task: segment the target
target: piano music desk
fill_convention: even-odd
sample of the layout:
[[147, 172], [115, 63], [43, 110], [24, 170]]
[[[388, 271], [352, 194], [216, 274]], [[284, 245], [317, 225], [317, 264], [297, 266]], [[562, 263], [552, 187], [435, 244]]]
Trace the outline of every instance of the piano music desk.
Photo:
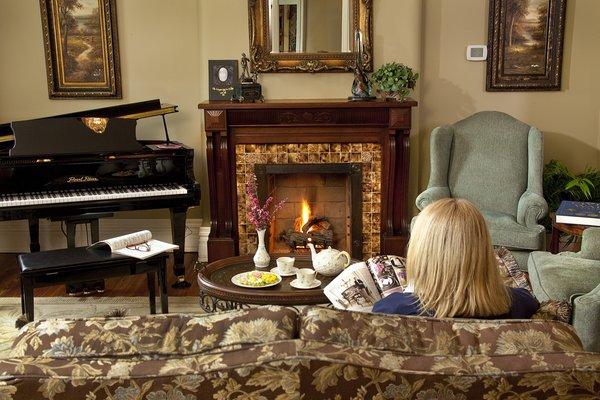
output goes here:
[[157, 275], [161, 301], [161, 313], [168, 313], [168, 305], [166, 271], [166, 262], [168, 258], [168, 253], [161, 253], [144, 260], [123, 256], [100, 250], [92, 250], [85, 247], [72, 248], [23, 254], [18, 256], [18, 262], [20, 267], [22, 312], [29, 323], [34, 320], [34, 299], [33, 292], [34, 288], [64, 284], [68, 282], [78, 282], [146, 273], [147, 277], [150, 311], [151, 315], [156, 313], [155, 292], [155, 274]]

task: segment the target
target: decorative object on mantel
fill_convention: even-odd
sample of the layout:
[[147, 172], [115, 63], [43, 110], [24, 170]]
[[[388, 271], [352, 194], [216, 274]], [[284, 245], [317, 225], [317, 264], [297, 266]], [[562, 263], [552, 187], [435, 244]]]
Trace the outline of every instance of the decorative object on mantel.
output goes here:
[[240, 82], [234, 85], [235, 90], [231, 101], [249, 102], [263, 101], [262, 89], [261, 85], [257, 81], [258, 77], [258, 73], [255, 71], [251, 74], [249, 70], [249, 60], [245, 53], [242, 53], [241, 63], [242, 67], [242, 73], [240, 78]]
[[311, 251], [312, 262], [314, 270], [318, 273], [325, 276], [336, 276], [348, 266], [351, 261], [351, 256], [345, 251], [341, 251], [334, 249], [330, 246], [326, 249], [324, 249], [317, 253], [315, 247], [312, 243], [307, 243]]
[[372, 74], [371, 79], [379, 93], [387, 100], [404, 101], [409, 95], [414, 88], [420, 74], [414, 72], [411, 68], [402, 64], [395, 62], [391, 62], [383, 65]]
[[376, 98], [371, 95], [372, 90], [370, 81], [365, 72], [363, 67], [364, 49], [362, 37], [362, 33], [356, 30], [355, 35], [356, 61], [352, 68], [354, 74], [354, 78], [351, 90], [352, 94], [348, 99], [352, 101], [366, 101], [373, 100]]
[[208, 60], [209, 76], [209, 100], [214, 101], [224, 100], [228, 101], [231, 100], [234, 94], [234, 85], [238, 83], [238, 60]]
[[567, 0], [524, 1], [520, 0], [491, 0], [489, 4], [489, 21], [488, 46], [490, 57], [487, 64], [487, 91], [557, 91], [561, 89], [562, 62], [566, 7]]
[[245, 190], [248, 202], [247, 207], [247, 217], [249, 222], [253, 225], [257, 232], [258, 238], [258, 244], [256, 252], [253, 258], [256, 268], [265, 268], [269, 266], [270, 258], [265, 245], [265, 232], [274, 214], [282, 208], [286, 200], [281, 200], [273, 206], [272, 212], [268, 210], [273, 201], [273, 197], [269, 196], [262, 207], [258, 198], [257, 189], [257, 181], [256, 177], [253, 173], [250, 178], [246, 183]]
[[100, 0], [89, 2], [45, 0], [40, 1], [49, 97], [53, 99], [68, 98], [89, 99], [96, 98], [122, 98], [115, 0]]

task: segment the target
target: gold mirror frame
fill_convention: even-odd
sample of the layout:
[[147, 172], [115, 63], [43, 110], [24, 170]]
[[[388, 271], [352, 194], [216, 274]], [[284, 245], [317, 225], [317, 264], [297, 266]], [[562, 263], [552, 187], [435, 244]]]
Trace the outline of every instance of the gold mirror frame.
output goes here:
[[[250, 56], [252, 70], [260, 73], [267, 72], [340, 72], [352, 71], [356, 61], [356, 52], [314, 53], [271, 53], [271, 46], [269, 34], [268, 5], [268, 0], [248, 0], [249, 14]], [[372, 0], [353, 0], [353, 27], [357, 26], [362, 34], [364, 48], [363, 65], [364, 70], [370, 73], [373, 69], [372, 52]]]

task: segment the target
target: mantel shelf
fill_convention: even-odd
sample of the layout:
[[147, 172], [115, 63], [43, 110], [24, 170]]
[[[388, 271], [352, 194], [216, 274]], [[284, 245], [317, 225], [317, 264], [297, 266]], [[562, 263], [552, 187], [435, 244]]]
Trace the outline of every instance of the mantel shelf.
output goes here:
[[388, 101], [379, 99], [371, 101], [350, 101], [346, 99], [283, 99], [279, 100], [266, 100], [263, 102], [245, 103], [226, 101], [206, 101], [199, 103], [198, 108], [206, 110], [250, 109], [287, 109], [310, 108], [406, 108], [415, 107], [419, 104], [415, 100], [411, 99], [402, 102], [394, 101]]

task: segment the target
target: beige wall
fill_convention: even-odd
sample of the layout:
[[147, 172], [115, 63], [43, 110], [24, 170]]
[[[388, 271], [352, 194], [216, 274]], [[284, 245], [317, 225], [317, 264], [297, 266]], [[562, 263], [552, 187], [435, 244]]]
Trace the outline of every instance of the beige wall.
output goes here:
[[306, 24], [306, 48], [305, 52], [337, 52], [341, 51], [342, 26], [342, 0], [308, 0], [305, 2]]
[[[413, 115], [414, 128], [411, 145], [410, 197], [414, 198], [418, 189], [426, 185], [428, 177], [428, 136], [431, 129], [440, 124], [452, 122], [479, 110], [492, 109], [505, 111], [545, 131], [546, 158], [559, 158], [578, 171], [587, 165], [599, 166], [600, 105], [599, 101], [600, 39], [600, 0], [569, 0], [565, 53], [563, 91], [535, 93], [485, 93], [485, 63], [466, 62], [465, 45], [487, 43], [487, 1], [480, 0], [374, 0], [374, 58], [376, 66], [395, 59], [421, 71], [422, 78], [414, 95], [421, 103]], [[48, 100], [38, 1], [0, 0], [0, 53], [4, 56], [0, 66], [0, 122], [41, 116], [155, 98], [180, 105], [180, 113], [169, 118], [172, 137], [196, 148], [196, 170], [203, 187], [202, 207], [191, 216], [208, 216], [208, 191], [205, 166], [205, 142], [197, 103], [208, 98], [207, 79], [207, 63], [209, 59], [233, 59], [248, 51], [247, 0], [117, 0], [124, 100]], [[264, 74], [260, 79], [266, 97], [271, 99], [316, 98], [342, 98], [348, 96], [352, 78], [351, 73], [333, 74]], [[140, 121], [139, 138], [160, 138], [162, 134], [160, 120]]]
[[497, 110], [505, 112], [525, 122], [536, 126], [544, 132], [546, 162], [556, 157], [575, 171], [582, 171], [586, 166], [599, 167], [600, 113], [600, 80], [598, 76], [600, 66], [600, 0], [569, 0], [566, 23], [563, 80], [563, 91], [556, 92], [489, 93], [485, 91], [486, 62], [466, 62], [465, 53], [467, 44], [487, 44], [487, 2], [480, 0], [425, 0], [424, 5], [424, 23], [423, 27], [424, 47], [422, 69], [420, 118], [421, 122], [421, 145], [420, 186], [425, 188], [428, 178], [428, 137], [432, 128], [442, 124], [451, 123], [478, 111], [487, 110]]

